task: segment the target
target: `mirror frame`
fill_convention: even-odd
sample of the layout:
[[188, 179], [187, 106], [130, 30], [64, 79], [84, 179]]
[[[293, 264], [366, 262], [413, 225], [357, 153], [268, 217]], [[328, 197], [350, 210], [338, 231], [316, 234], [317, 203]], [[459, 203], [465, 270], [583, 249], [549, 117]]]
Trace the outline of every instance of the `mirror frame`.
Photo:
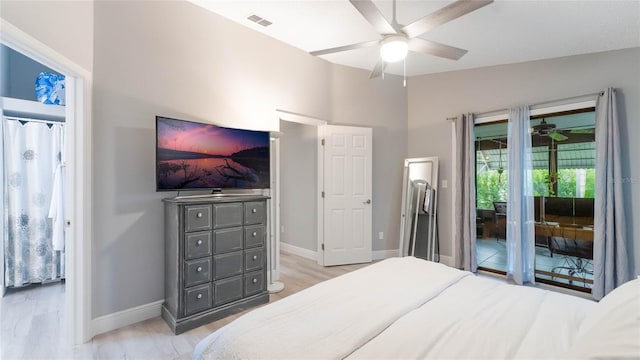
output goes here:
[[409, 183], [411, 180], [409, 177], [409, 171], [412, 164], [417, 164], [432, 163], [431, 178], [429, 182], [434, 192], [432, 196], [433, 220], [429, 225], [428, 236], [429, 238], [427, 244], [432, 244], [426, 248], [431, 260], [435, 258], [435, 241], [437, 241], [437, 219], [438, 197], [438, 157], [423, 157], [419, 158], [408, 158], [404, 160], [401, 219], [399, 250], [399, 257], [410, 256], [409, 248], [412, 222], [409, 218], [409, 214], [411, 210], [411, 205], [408, 198]]

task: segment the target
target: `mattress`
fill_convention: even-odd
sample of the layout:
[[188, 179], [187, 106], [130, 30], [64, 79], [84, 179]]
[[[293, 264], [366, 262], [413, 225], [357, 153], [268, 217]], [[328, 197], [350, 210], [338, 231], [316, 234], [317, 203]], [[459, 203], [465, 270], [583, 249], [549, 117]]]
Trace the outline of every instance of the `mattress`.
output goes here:
[[[203, 339], [195, 348], [193, 359], [344, 359], [483, 358], [489, 359], [510, 358], [535, 358], [584, 357], [584, 353], [575, 351], [580, 336], [589, 338], [600, 327], [591, 325], [591, 334], [581, 335], [583, 322], [595, 313], [600, 304], [593, 301], [531, 287], [516, 286], [413, 257], [388, 259], [316, 285], [278, 301], [247, 313]], [[640, 347], [633, 344], [636, 332], [640, 340], [640, 310], [636, 315], [636, 321], [622, 330], [630, 346], [622, 350], [622, 354], [640, 356]], [[626, 309], [632, 313], [635, 305], [640, 305], [640, 281], [627, 292], [638, 301], [630, 300]], [[600, 349], [604, 357], [610, 349]], [[618, 312], [621, 306], [612, 306]]]

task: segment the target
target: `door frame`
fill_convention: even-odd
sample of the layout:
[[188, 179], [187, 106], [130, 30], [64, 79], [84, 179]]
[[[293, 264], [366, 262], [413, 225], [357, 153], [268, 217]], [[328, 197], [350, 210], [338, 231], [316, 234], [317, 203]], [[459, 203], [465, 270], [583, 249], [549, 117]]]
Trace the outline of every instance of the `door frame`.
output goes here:
[[65, 75], [66, 79], [66, 97], [67, 103], [65, 110], [67, 158], [66, 163], [67, 182], [65, 189], [66, 228], [67, 248], [65, 295], [66, 345], [71, 346], [84, 343], [92, 337], [90, 322], [91, 316], [91, 257], [92, 225], [91, 172], [90, 161], [92, 154], [91, 103], [92, 73], [8, 22], [0, 18], [0, 43], [9, 47], [36, 61]]
[[[321, 247], [324, 241], [324, 231], [323, 227], [324, 221], [323, 211], [324, 207], [322, 195], [324, 167], [322, 153], [322, 146], [321, 142], [323, 131], [323, 126], [328, 124], [328, 121], [318, 118], [302, 114], [281, 110], [276, 110], [277, 115], [279, 120], [317, 127], [317, 149], [318, 165], [317, 174], [318, 178], [317, 189], [317, 244], [315, 260], [320, 265], [324, 265], [324, 253]], [[272, 194], [275, 204], [276, 212], [276, 228], [274, 241], [279, 249], [280, 239], [280, 161], [279, 154], [280, 139], [274, 141], [277, 153], [276, 158], [276, 169], [277, 173], [276, 180], [275, 195]]]

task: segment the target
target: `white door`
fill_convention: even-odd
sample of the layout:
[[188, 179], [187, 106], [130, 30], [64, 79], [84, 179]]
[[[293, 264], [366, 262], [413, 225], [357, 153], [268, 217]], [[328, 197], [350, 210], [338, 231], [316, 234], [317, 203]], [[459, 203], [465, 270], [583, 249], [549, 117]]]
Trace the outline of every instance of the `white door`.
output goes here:
[[324, 144], [321, 148], [323, 164], [322, 182], [324, 186], [323, 211], [323, 228], [324, 242], [321, 246], [320, 251], [325, 266], [368, 262], [372, 262], [372, 128], [327, 125], [322, 127]]

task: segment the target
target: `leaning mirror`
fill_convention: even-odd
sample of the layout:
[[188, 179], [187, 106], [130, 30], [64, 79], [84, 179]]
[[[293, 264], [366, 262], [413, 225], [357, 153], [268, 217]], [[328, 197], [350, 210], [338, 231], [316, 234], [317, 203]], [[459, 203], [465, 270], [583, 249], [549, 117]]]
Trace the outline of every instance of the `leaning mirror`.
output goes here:
[[414, 256], [433, 261], [439, 261], [439, 254], [437, 230], [438, 157], [425, 157], [423, 158], [413, 158], [405, 159], [404, 166], [403, 191], [401, 217], [401, 228], [399, 250], [399, 256]]

